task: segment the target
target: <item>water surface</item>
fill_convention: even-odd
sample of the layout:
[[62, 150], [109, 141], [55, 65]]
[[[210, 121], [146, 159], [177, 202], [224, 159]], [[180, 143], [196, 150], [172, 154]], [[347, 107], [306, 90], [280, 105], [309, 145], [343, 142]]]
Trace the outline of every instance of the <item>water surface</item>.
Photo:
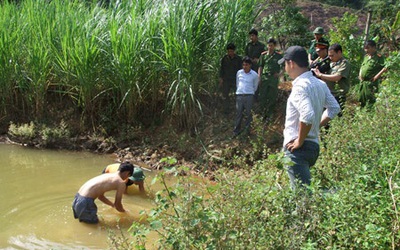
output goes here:
[[[97, 155], [92, 153], [30, 149], [14, 145], [0, 145], [0, 249], [103, 249], [108, 248], [108, 239], [109, 229], [115, 229], [119, 226], [127, 230], [133, 221], [139, 221], [140, 217], [139, 212], [143, 210], [150, 210], [153, 206], [152, 200], [148, 197], [139, 195], [136, 186], [129, 189], [128, 194], [123, 197], [123, 204], [128, 213], [120, 213], [96, 199], [98, 214], [101, 221], [98, 225], [89, 225], [74, 219], [71, 206], [75, 194], [82, 184], [89, 179], [101, 173], [105, 166], [114, 162], [114, 157], [107, 155]], [[145, 187], [148, 188], [154, 173], [146, 171]], [[113, 202], [115, 192], [110, 192], [105, 194]]]

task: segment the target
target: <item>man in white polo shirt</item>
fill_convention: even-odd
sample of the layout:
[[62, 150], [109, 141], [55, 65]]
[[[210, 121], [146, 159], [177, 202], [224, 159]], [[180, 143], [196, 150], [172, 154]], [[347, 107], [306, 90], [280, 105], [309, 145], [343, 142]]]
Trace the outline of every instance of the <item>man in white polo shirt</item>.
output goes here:
[[291, 166], [286, 166], [290, 180], [291, 186], [294, 190], [298, 183], [304, 186], [310, 185], [311, 181], [310, 167], [314, 165], [319, 155], [319, 135], [320, 127], [325, 125], [340, 112], [340, 106], [325, 83], [313, 76], [312, 72], [308, 70], [308, 55], [306, 50], [300, 46], [292, 46], [287, 49], [282, 59], [278, 61], [279, 65], [285, 63], [285, 69], [291, 79], [294, 79], [292, 83], [292, 90], [287, 102], [283, 144], [285, 155], [289, 157], [294, 164]]
[[[237, 114], [233, 133], [233, 137], [235, 137], [244, 131], [249, 132], [252, 120], [252, 116], [251, 112], [254, 100], [254, 95], [257, 89], [259, 80], [258, 73], [251, 69], [252, 65], [252, 61], [250, 57], [244, 57], [242, 61], [242, 65], [243, 69], [239, 70], [236, 75], [236, 108]], [[246, 118], [244, 130], [241, 129], [241, 123], [244, 115]]]

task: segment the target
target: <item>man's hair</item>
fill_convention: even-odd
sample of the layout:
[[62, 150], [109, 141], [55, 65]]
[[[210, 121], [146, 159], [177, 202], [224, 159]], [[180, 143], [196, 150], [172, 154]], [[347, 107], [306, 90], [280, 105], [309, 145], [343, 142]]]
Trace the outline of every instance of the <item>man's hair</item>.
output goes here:
[[377, 45], [376, 42], [372, 40], [367, 40], [369, 41], [366, 41], [364, 46], [368, 46], [376, 48]]
[[246, 56], [242, 59], [243, 64], [244, 63], [247, 63], [251, 65], [252, 65], [252, 61], [250, 57]]
[[236, 48], [235, 44], [233, 43], [229, 43], [226, 48], [228, 50], [235, 50]]
[[269, 38], [267, 42], [268, 44], [271, 43], [275, 45], [277, 44], [277, 41], [273, 38]]
[[249, 35], [253, 34], [257, 36], [258, 36], [258, 31], [257, 30], [253, 28], [253, 30], [252, 28], [249, 32]]
[[337, 54], [339, 51], [343, 52], [342, 49], [341, 45], [336, 43], [334, 44], [333, 44], [329, 47], [328, 51], [331, 51], [332, 50], [336, 52]]
[[134, 166], [128, 161], [126, 162], [121, 163], [118, 169], [119, 172], [123, 172], [128, 171], [130, 172], [130, 177], [133, 174], [134, 170]]

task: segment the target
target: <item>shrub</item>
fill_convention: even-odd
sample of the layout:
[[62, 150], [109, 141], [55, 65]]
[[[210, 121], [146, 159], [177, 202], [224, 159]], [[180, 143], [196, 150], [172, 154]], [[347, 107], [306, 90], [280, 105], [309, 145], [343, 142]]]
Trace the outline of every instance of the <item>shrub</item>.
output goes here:
[[41, 143], [43, 146], [50, 147], [58, 147], [61, 145], [66, 145], [70, 139], [70, 132], [68, 129], [67, 124], [63, 121], [61, 121], [59, 126], [53, 127], [48, 127], [44, 125], [42, 127], [40, 131], [39, 130], [39, 134], [41, 138]]
[[33, 122], [28, 123], [19, 125], [12, 122], [11, 122], [9, 127], [8, 134], [12, 139], [20, 142], [24, 144], [29, 142], [33, 140], [36, 136], [35, 125]]

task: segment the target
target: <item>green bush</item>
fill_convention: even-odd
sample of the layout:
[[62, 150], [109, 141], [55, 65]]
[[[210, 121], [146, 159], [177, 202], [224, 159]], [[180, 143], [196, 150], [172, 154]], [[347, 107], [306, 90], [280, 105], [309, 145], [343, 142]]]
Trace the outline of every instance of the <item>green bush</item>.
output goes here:
[[[216, 89], [217, 72], [216, 68], [222, 55], [226, 53], [225, 45], [230, 42], [235, 42], [239, 53], [245, 46], [248, 32], [257, 14], [257, 0], [232, 2], [223, 0], [202, 1], [158, 0], [132, 1], [122, 1], [114, 8], [103, 8], [95, 4], [90, 4], [85, 1], [42, 1], [26, 0], [17, 5], [8, 1], [3, 2], [0, 6], [0, 72], [2, 76], [0, 86], [4, 91], [0, 93], [0, 116], [9, 119], [13, 116], [27, 120], [45, 120], [48, 115], [48, 105], [63, 103], [62, 109], [72, 107], [76, 113], [81, 114], [80, 127], [87, 130], [102, 126], [108, 128], [117, 127], [122, 119], [127, 125], [136, 126], [143, 120], [159, 120], [165, 117], [169, 117], [182, 128], [190, 129], [197, 124], [202, 113], [201, 97], [208, 95]], [[112, 120], [104, 119], [113, 116]]]
[[32, 122], [24, 124], [19, 125], [12, 122], [11, 122], [9, 127], [8, 134], [12, 139], [19, 141], [22, 143], [27, 143], [34, 139], [36, 136], [36, 128], [34, 123]]
[[8, 136], [14, 141], [23, 144], [34, 145], [40, 147], [57, 148], [65, 146], [69, 146], [69, 143], [71, 135], [66, 123], [62, 120], [59, 125], [50, 126], [43, 124], [39, 125], [32, 122], [28, 124], [23, 124], [19, 125], [12, 123], [10, 124], [8, 132]]
[[61, 121], [60, 125], [51, 128], [43, 125], [40, 131], [39, 130], [39, 134], [41, 138], [41, 143], [43, 146], [52, 147], [57, 147], [57, 145], [65, 145], [70, 139], [70, 132], [68, 129], [67, 124], [63, 121]]

